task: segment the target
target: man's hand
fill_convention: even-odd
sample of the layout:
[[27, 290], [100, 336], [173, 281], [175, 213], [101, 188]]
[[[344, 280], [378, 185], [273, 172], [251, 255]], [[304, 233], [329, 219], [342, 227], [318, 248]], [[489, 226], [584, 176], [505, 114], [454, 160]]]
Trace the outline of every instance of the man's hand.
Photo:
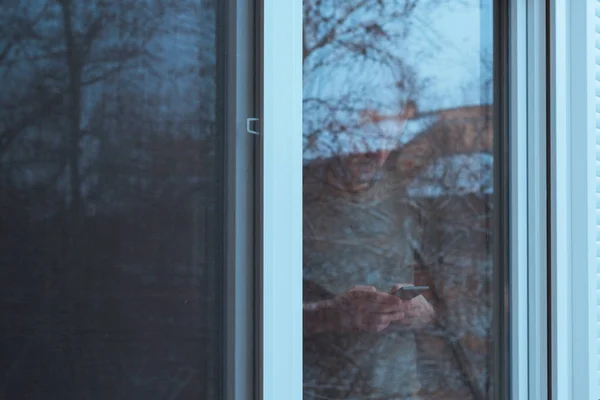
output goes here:
[[335, 311], [335, 319], [338, 325], [338, 329], [344, 332], [378, 332], [388, 327], [390, 323], [402, 320], [405, 316], [408, 309], [408, 302], [402, 300], [388, 293], [377, 291], [375, 287], [371, 286], [356, 286], [333, 299], [332, 304]]
[[386, 292], [378, 292], [374, 286], [356, 286], [346, 292], [337, 296], [333, 299], [304, 305], [304, 324], [306, 333], [331, 332], [347, 333], [356, 332], [378, 332], [386, 328], [390, 323], [404, 319], [408, 303]]
[[[406, 314], [404, 318], [398, 320], [399, 323], [405, 326], [415, 329], [420, 329], [431, 323], [435, 316], [435, 312], [431, 304], [426, 300], [424, 296], [420, 295], [407, 302]], [[410, 284], [395, 284], [389, 293], [393, 293], [402, 287], [406, 286], [410, 286]]]

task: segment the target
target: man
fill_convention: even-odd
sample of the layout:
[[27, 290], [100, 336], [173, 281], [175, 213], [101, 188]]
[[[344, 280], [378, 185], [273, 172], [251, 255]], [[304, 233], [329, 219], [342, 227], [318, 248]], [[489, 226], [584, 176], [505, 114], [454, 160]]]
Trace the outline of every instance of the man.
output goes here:
[[[391, 294], [402, 286], [413, 282], [411, 244], [411, 209], [403, 200], [406, 184], [384, 166], [389, 151], [381, 149], [368, 152], [350, 154], [308, 164], [304, 172], [304, 399], [390, 399], [415, 400], [420, 387], [417, 376], [414, 332], [432, 321], [434, 314], [431, 305], [421, 296], [409, 301], [404, 301]], [[366, 114], [374, 123], [382, 120], [374, 114]]]

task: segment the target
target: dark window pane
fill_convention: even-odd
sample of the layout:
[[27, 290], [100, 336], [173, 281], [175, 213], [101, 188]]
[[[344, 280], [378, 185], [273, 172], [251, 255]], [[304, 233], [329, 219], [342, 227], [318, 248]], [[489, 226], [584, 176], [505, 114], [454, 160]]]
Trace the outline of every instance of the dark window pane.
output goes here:
[[[495, 336], [492, 332], [495, 267], [491, 245], [495, 227], [491, 226], [494, 152], [492, 1], [479, 0], [450, 1], [304, 0], [304, 8], [304, 304], [304, 399], [384, 399], [477, 400], [491, 398], [493, 372], [490, 367]], [[406, 302], [391, 294], [404, 284], [428, 287], [418, 297]]]
[[76, 1], [15, 0], [0, 2], [0, 252], [0, 399], [213, 399], [221, 397], [222, 329], [222, 175], [223, 149], [218, 108], [221, 82], [216, 66], [224, 49], [217, 49], [217, 2], [213, 0], [110, 0]]

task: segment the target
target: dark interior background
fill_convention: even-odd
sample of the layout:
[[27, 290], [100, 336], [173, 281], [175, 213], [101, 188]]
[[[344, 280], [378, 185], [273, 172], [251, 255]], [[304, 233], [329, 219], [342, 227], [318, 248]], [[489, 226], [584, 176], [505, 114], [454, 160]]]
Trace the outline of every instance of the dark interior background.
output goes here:
[[216, 0], [11, 0], [0, 2], [0, 262], [0, 399], [211, 399], [220, 397], [221, 329], [221, 183], [222, 147], [218, 130], [217, 15]]

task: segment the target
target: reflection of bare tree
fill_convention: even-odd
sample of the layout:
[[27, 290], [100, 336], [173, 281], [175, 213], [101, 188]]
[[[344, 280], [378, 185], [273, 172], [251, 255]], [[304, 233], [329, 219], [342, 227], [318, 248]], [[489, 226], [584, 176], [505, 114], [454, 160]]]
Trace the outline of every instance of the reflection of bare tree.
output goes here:
[[[128, 1], [114, 3], [102, 1], [80, 3], [68, 0], [38, 2], [24, 1], [9, 6], [9, 12], [2, 14], [7, 32], [0, 70], [8, 82], [2, 106], [3, 120], [0, 126], [0, 155], [5, 154], [18, 137], [22, 137], [17, 147], [11, 150], [10, 160], [18, 160], [18, 165], [6, 158], [3, 165], [11, 168], [2, 175], [9, 173], [10, 178], [22, 181], [24, 174], [29, 174], [46, 188], [66, 186], [68, 209], [74, 225], [83, 210], [82, 191], [84, 168], [88, 167], [82, 158], [89, 149], [83, 141], [89, 129], [85, 114], [92, 104], [99, 85], [112, 79], [132, 66], [134, 61], [148, 55], [151, 50], [147, 44], [158, 34], [164, 7], [163, 2], [149, 0], [142, 5], [138, 2]], [[51, 178], [40, 175], [42, 168], [50, 172]], [[68, 172], [68, 184], [60, 182]], [[77, 232], [76, 226], [72, 225], [70, 231]]]
[[[215, 1], [129, 1], [20, 0], [0, 3], [0, 76], [4, 85], [0, 98], [0, 232], [3, 323], [8, 321], [14, 334], [2, 332], [1, 396], [14, 397], [14, 392], [30, 385], [31, 397], [39, 398], [41, 389], [59, 398], [133, 398], [218, 397], [220, 324], [219, 317], [220, 235], [215, 233], [220, 224], [219, 156], [216, 131]], [[16, 308], [12, 296], [27, 296], [30, 309]], [[21, 384], [39, 378], [38, 385]]]
[[3, 83], [3, 92], [0, 96], [0, 107], [2, 111], [0, 115], [0, 157], [5, 153], [21, 132], [34, 125], [42, 118], [54, 112], [61, 99], [60, 95], [52, 90], [42, 79], [33, 81], [27, 76], [28, 72], [19, 61], [26, 48], [39, 38], [38, 30], [43, 23], [47, 6], [36, 10], [26, 17], [22, 15], [22, 6], [13, 2], [1, 2], [0, 7], [0, 35], [2, 39], [0, 43], [0, 78]]
[[62, 25], [62, 37], [51, 38], [57, 45], [50, 44], [43, 47], [64, 54], [67, 70], [58, 72], [57, 77], [66, 76], [67, 82], [57, 82], [64, 85], [67, 93], [68, 101], [69, 158], [71, 212], [77, 215], [81, 213], [82, 203], [81, 197], [80, 154], [81, 126], [83, 107], [84, 87], [106, 80], [120, 72], [134, 59], [148, 53], [147, 44], [157, 32], [157, 26], [160, 22], [159, 16], [164, 12], [161, 2], [147, 2], [142, 10], [138, 2], [120, 2], [113, 4], [102, 2], [81, 4], [66, 0], [59, 0]]
[[[439, 112], [440, 119], [399, 151], [395, 162], [401, 174], [410, 176], [408, 194], [418, 216], [419, 236], [414, 238], [417, 280], [432, 287], [431, 296], [440, 316], [437, 326], [427, 332], [419, 341], [424, 357], [442, 364], [445, 351], [453, 360], [475, 399], [485, 399], [489, 390], [490, 371], [487, 362], [491, 340], [491, 275], [492, 269], [490, 245], [492, 204], [491, 200], [493, 172], [491, 106], [477, 106]], [[429, 370], [428, 375], [449, 380], [452, 373]], [[430, 351], [431, 344], [438, 340], [445, 342], [446, 346], [434, 353]], [[448, 399], [449, 394], [442, 391], [441, 396]]]
[[[465, 376], [465, 383], [469, 386], [476, 399], [484, 399], [490, 372], [487, 368], [486, 359], [489, 355], [487, 345], [490, 339], [491, 294], [491, 267], [489, 239], [489, 223], [491, 219], [490, 200], [491, 157], [486, 165], [481, 166], [481, 159], [471, 156], [479, 166], [478, 177], [470, 188], [464, 186], [464, 175], [473, 172], [463, 165], [464, 170], [445, 172], [439, 181], [446, 182], [450, 179], [456, 179], [455, 184], [446, 186], [437, 181], [419, 184], [428, 186], [429, 191], [416, 191], [414, 203], [417, 207], [421, 234], [416, 247], [417, 273], [422, 283], [430, 286], [433, 299], [439, 314], [438, 327], [430, 331], [428, 335], [445, 339], [452, 354]], [[458, 171], [459, 177], [454, 176]]]
[[[304, 70], [304, 141], [305, 267], [319, 259], [336, 264], [325, 255], [335, 246], [345, 246], [348, 252], [363, 248], [362, 261], [349, 260], [347, 268], [359, 268], [368, 260], [381, 255], [385, 248], [373, 235], [366, 237], [359, 236], [391, 216], [379, 208], [384, 201], [394, 199], [397, 209], [391, 214], [403, 216], [409, 203], [420, 218], [419, 235], [411, 238], [421, 264], [428, 266], [428, 282], [439, 296], [436, 303], [443, 311], [441, 329], [425, 332], [419, 343], [425, 347], [421, 361], [423, 394], [427, 398], [485, 398], [486, 384], [489, 374], [485, 367], [486, 345], [490, 338], [489, 321], [490, 266], [489, 253], [489, 190], [487, 178], [491, 178], [492, 124], [490, 108], [486, 105], [427, 112], [422, 112], [416, 107], [427, 84], [407, 60], [404, 43], [419, 16], [416, 10], [422, 6], [437, 7], [444, 1], [313, 0], [304, 2], [303, 66]], [[349, 385], [338, 364], [350, 356], [344, 350], [348, 344], [307, 340], [306, 363], [320, 364], [332, 374], [325, 387], [316, 387], [311, 379], [305, 380], [305, 394], [339, 396], [343, 390], [366, 390], [367, 382], [361, 378]], [[374, 181], [385, 182], [361, 204], [352, 195], [368, 189]], [[485, 159], [484, 167], [470, 171], [469, 165], [456, 165], [456, 155], [463, 155], [462, 160]], [[307, 215], [319, 215], [320, 219], [332, 218], [329, 225], [309, 219]], [[332, 208], [344, 208], [347, 212], [331, 218]], [[487, 95], [490, 81], [476, 83]], [[481, 187], [472, 187], [479, 175], [484, 176]], [[338, 248], [337, 260], [344, 257]]]
[[431, 117], [431, 122], [427, 122], [422, 132], [399, 149], [393, 157], [400, 174], [408, 179], [412, 179], [422, 170], [440, 157], [445, 157], [457, 154], [471, 154], [481, 152], [491, 154], [493, 149], [493, 127], [492, 110], [489, 105], [478, 105], [476, 106], [464, 107], [418, 114], [417, 117], [426, 120]]
[[[379, 132], [372, 133], [369, 138], [357, 138], [355, 134], [363, 128], [365, 112], [372, 110], [381, 113], [401, 113], [405, 102], [416, 95], [418, 88], [415, 73], [404, 60], [401, 43], [407, 36], [410, 26], [410, 17], [421, 0], [391, 1], [365, 0], [341, 1], [334, 0], [318, 1], [304, 1], [303, 67], [305, 84], [304, 113], [304, 128], [305, 154], [312, 158], [314, 154], [348, 152], [350, 147], [357, 146], [356, 142], [362, 140], [367, 142], [358, 145], [373, 147], [373, 141], [380, 141], [387, 138]], [[394, 142], [394, 137], [387, 137], [388, 141]], [[381, 92], [382, 86], [388, 94]]]
[[312, 0], [304, 2], [304, 25], [303, 58], [305, 63], [315, 52], [322, 52], [323, 56], [312, 65], [313, 70], [320, 67], [336, 63], [343, 59], [348, 61], [348, 57], [371, 58], [379, 63], [387, 63], [397, 58], [389, 50], [389, 44], [398, 45], [392, 41], [406, 35], [407, 25], [406, 20], [416, 8], [418, 0], [398, 1], [361, 0], [345, 1], [328, 0], [324, 1]]
[[[66, 226], [65, 249], [72, 264], [81, 265], [82, 250], [75, 240], [80, 236], [81, 218], [84, 211], [83, 193], [85, 176], [90, 168], [90, 111], [104, 85], [134, 67], [140, 68], [149, 67], [138, 62], [151, 60], [153, 48], [149, 44], [159, 35], [166, 4], [161, 0], [148, 0], [141, 6], [140, 2], [129, 1], [117, 2], [97, 1], [81, 3], [68, 0], [38, 2], [24, 2], [12, 14], [13, 35], [21, 39], [12, 49], [4, 73], [12, 80], [11, 89], [25, 100], [20, 104], [10, 98], [6, 99], [24, 123], [9, 124], [2, 136], [4, 150], [21, 135], [19, 146], [11, 150], [11, 158], [20, 158], [21, 167], [14, 179], [21, 180], [23, 175], [33, 171], [40, 184], [66, 194], [63, 209], [70, 214], [70, 224]], [[19, 155], [28, 153], [33, 161], [28, 166]], [[39, 174], [42, 167], [52, 172], [50, 179]], [[54, 160], [41, 165], [42, 153], [46, 159], [51, 153]], [[28, 28], [14, 29], [14, 25]], [[22, 107], [30, 103], [33, 107]]]
[[[321, 256], [317, 253], [331, 251], [331, 246], [342, 244], [350, 251], [351, 246], [362, 249], [362, 258], [385, 251], [378, 238], [353, 236], [345, 233], [346, 219], [356, 219], [351, 229], [358, 234], [391, 217], [377, 208], [381, 201], [394, 198], [398, 206], [394, 216], [409, 203], [418, 217], [417, 230], [411, 240], [416, 252], [416, 279], [432, 287], [433, 300], [440, 315], [440, 325], [419, 334], [417, 340], [421, 354], [419, 362], [424, 398], [433, 399], [465, 398], [484, 399], [490, 374], [486, 361], [490, 336], [490, 293], [491, 271], [489, 239], [490, 232], [492, 159], [492, 140], [491, 109], [487, 106], [475, 106], [417, 114], [407, 121], [399, 116], [377, 116], [378, 123], [399, 119], [405, 122], [410, 130], [416, 127], [420, 130], [405, 145], [391, 151], [386, 165], [385, 190], [370, 193], [368, 201], [361, 203], [342, 190], [333, 196], [327, 186], [327, 171], [339, 165], [355, 165], [357, 160], [369, 159], [370, 153], [353, 153], [305, 163], [304, 172], [305, 212], [314, 213], [315, 207], [323, 207], [323, 219], [334, 209], [346, 203], [346, 213], [331, 221], [332, 229], [324, 233], [314, 226], [316, 221], [305, 218], [305, 264]], [[339, 360], [350, 357], [343, 349], [349, 344], [340, 342], [333, 346], [308, 340], [306, 362], [330, 364], [332, 374], [331, 387], [346, 388], [343, 374], [335, 373]], [[305, 385], [306, 394], [319, 390], [313, 383]], [[364, 380], [354, 385], [366, 385]], [[365, 215], [363, 220], [356, 215]]]

